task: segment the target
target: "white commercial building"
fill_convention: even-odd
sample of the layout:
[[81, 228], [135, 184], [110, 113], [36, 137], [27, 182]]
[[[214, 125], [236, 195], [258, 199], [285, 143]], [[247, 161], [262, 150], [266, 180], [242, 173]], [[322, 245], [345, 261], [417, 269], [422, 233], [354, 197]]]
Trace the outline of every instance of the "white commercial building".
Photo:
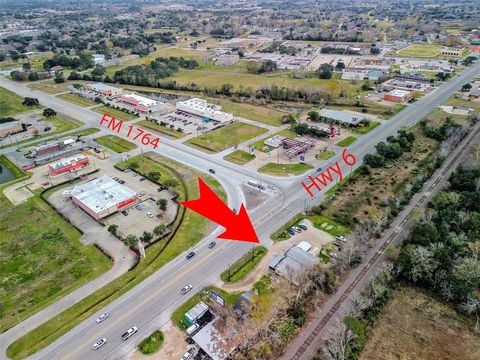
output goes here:
[[177, 110], [189, 113], [203, 118], [208, 121], [208, 120], [212, 120], [224, 123], [225, 122], [229, 122], [233, 120], [233, 114], [220, 111], [221, 107], [217, 105], [212, 104], [208, 104], [206, 100], [196, 98], [192, 98], [184, 101], [180, 101], [176, 103]]
[[72, 201], [85, 211], [89, 215], [98, 220], [134, 204], [136, 200], [136, 192], [120, 184], [108, 176], [103, 176], [80, 185], [76, 186], [69, 192], [72, 197]]

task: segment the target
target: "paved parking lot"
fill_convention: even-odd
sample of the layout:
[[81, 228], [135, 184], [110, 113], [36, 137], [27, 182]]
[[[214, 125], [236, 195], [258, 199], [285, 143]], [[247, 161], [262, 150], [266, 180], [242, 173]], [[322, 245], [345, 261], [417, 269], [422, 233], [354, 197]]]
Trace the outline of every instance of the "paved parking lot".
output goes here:
[[174, 129], [181, 128], [184, 133], [200, 134], [208, 132], [227, 124], [223, 124], [218, 121], [205, 121], [202, 117], [191, 114], [181, 111], [177, 110], [177, 111], [154, 117], [159, 123], [164, 123], [168, 126], [174, 125]]

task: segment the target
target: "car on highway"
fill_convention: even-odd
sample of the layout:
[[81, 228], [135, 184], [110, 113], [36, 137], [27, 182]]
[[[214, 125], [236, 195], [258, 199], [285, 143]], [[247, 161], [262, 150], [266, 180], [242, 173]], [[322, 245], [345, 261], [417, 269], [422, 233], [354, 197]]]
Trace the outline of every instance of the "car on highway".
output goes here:
[[215, 174], [215, 171], [214, 170], [210, 168], [208, 171], [213, 174]]
[[129, 328], [126, 332], [121, 335], [122, 340], [124, 341], [131, 337], [133, 335], [138, 331], [138, 328], [136, 326], [132, 326], [134, 327]]
[[343, 242], [346, 242], [346, 237], [341, 235], [337, 235], [336, 238], [336, 240]]
[[213, 241], [209, 243], [208, 248], [211, 249], [217, 244], [215, 243], [217, 242]]
[[232, 210], [234, 214], [237, 214], [237, 210], [238, 209], [234, 208]]
[[104, 321], [107, 317], [108, 319], [109, 313], [107, 312], [102, 313], [96, 320], [96, 323], [100, 323]]
[[180, 360], [189, 360], [194, 354], [196, 350], [193, 347], [191, 348], [184, 354]]
[[98, 350], [101, 347], [107, 342], [106, 338], [102, 338], [100, 339], [96, 342], [93, 344], [93, 348], [94, 350]]
[[296, 234], [296, 233], [292, 228], [288, 230], [289, 234], [292, 235], [292, 236]]
[[272, 185], [267, 185], [267, 188], [271, 190], [275, 190], [275, 187]]
[[307, 226], [306, 226], [302, 224], [301, 224], [297, 226], [303, 230], [307, 230], [308, 229]]
[[193, 252], [189, 252], [186, 256], [187, 261], [188, 260], [194, 257], [195, 256], [195, 252], [191, 251]]
[[193, 287], [193, 286], [189, 284], [189, 285], [184, 286], [180, 291], [181, 294], [184, 295], [190, 291]]
[[317, 168], [317, 172], [321, 172], [322, 171], [322, 167], [318, 167], [320, 168]]
[[142, 177], [138, 180], [140, 181], [141, 181], [141, 182], [146, 180], [146, 178]]
[[124, 183], [125, 185], [125, 181], [120, 179], [118, 182], [123, 185]]

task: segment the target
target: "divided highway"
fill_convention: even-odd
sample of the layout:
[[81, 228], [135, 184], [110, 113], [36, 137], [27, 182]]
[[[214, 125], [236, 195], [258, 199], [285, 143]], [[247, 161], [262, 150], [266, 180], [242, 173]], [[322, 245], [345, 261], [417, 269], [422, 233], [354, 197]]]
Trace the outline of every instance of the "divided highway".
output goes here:
[[[96, 325], [94, 316], [84, 321], [53, 343], [30, 358], [34, 359], [124, 359], [146, 335], [168, 321], [173, 310], [202, 287], [219, 282], [219, 274], [230, 264], [251, 249], [251, 244], [220, 240], [215, 248], [208, 250], [207, 245], [222, 230], [218, 228], [215, 231], [195, 246], [196, 256], [188, 262], [183, 255], [163, 267], [147, 279], [98, 312], [108, 311], [111, 315], [104, 323]], [[279, 189], [277, 194], [249, 213], [261, 242], [268, 246], [272, 243], [268, 238], [279, 226], [289, 220], [293, 215], [322, 200], [324, 192], [311, 199], [300, 184], [308, 174], [302, 176], [281, 179], [250, 172], [236, 165], [213, 159], [209, 155], [172, 140], [162, 139], [157, 152], [205, 172], [209, 168], [214, 168], [218, 179], [226, 188], [231, 208], [245, 200], [239, 184], [253, 178], [276, 185]], [[480, 74], [480, 62], [468, 68], [442, 85], [432, 93], [421, 98], [368, 134], [360, 137], [347, 151], [357, 156], [357, 168], [365, 154], [373, 151], [376, 144], [406, 126], [412, 125], [444, 101], [464, 84]], [[0, 85], [22, 96], [37, 97], [43, 104], [97, 128], [101, 116], [91, 110], [79, 107], [50, 95], [29, 89], [24, 84], [16, 83], [0, 77]], [[20, 335], [10, 336], [18, 326], [0, 335], [1, 351], [5, 351], [7, 345]], [[140, 332], [124, 343], [119, 336], [131, 326], [137, 326]], [[92, 344], [101, 337], [107, 337], [108, 343], [98, 351], [93, 351]], [[179, 291], [185, 284], [192, 284], [194, 288], [187, 296], [180, 295]], [[337, 161], [342, 164], [341, 156], [337, 155], [321, 166], [325, 169]], [[351, 168], [342, 166], [343, 173], [347, 175]], [[315, 169], [309, 174], [316, 175]]]

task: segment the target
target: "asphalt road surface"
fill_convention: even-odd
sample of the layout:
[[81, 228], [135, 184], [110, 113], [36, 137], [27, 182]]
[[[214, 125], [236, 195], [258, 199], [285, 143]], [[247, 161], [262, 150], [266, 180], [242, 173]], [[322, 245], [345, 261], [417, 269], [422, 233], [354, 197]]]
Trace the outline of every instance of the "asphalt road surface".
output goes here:
[[[84, 321], [53, 343], [30, 358], [37, 359], [124, 359], [144, 337], [169, 320], [173, 310], [201, 287], [217, 283], [221, 272], [251, 248], [251, 244], [220, 240], [215, 248], [211, 250], [205, 247], [221, 230], [217, 228], [212, 234], [195, 246], [197, 254], [193, 259], [186, 261], [184, 254], [160, 269], [150, 277], [98, 312], [108, 311], [112, 315], [99, 326], [95, 322], [96, 315]], [[311, 199], [300, 183], [309, 174], [298, 177], [279, 179], [247, 171], [239, 166], [218, 160], [213, 160], [209, 155], [172, 140], [162, 139], [157, 152], [203, 171], [213, 167], [216, 171], [216, 176], [226, 188], [230, 204], [244, 201], [239, 184], [250, 179], [258, 179], [275, 185], [280, 189], [278, 194], [249, 213], [261, 242], [269, 247], [271, 233], [297, 213], [314, 204], [318, 204], [323, 198], [324, 190]], [[403, 127], [413, 124], [439, 105], [462, 86], [480, 74], [480, 61], [442, 85], [432, 93], [421, 98], [368, 134], [360, 137], [347, 151], [357, 156], [357, 164], [351, 168], [345, 165], [339, 155], [322, 165], [324, 169], [338, 161], [341, 165], [344, 174], [357, 167], [365, 154], [372, 152], [376, 144]], [[97, 128], [101, 115], [44, 93], [27, 88], [24, 84], [16, 83], [0, 77], [0, 85], [23, 96], [37, 97], [43, 105], [67, 114]], [[138, 326], [139, 332], [124, 343], [119, 336], [131, 326]], [[107, 344], [98, 351], [92, 350], [92, 345], [98, 338], [107, 337]], [[6, 333], [0, 336], [1, 350], [5, 352], [5, 344], [15, 340]], [[178, 292], [185, 284], [192, 284], [194, 288], [189, 294], [183, 296]], [[310, 173], [315, 176], [315, 170]], [[146, 151], [152, 149], [145, 147]]]

